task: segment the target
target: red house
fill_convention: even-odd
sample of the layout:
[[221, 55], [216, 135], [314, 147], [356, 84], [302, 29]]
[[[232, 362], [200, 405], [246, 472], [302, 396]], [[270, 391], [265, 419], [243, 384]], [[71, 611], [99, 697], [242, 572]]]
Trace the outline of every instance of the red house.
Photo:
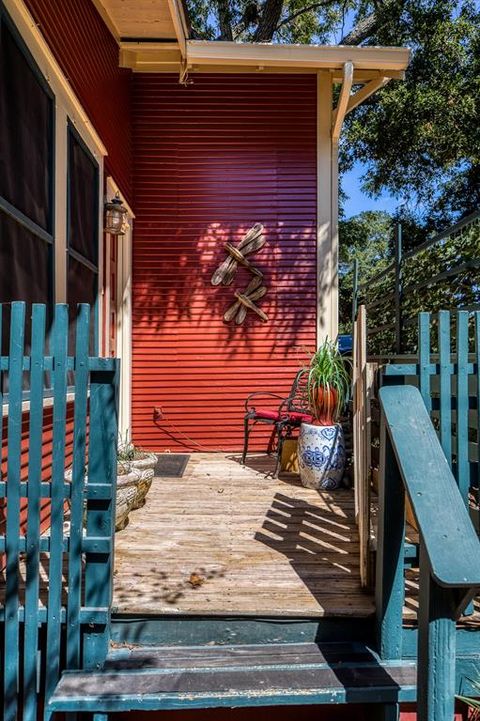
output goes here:
[[[72, 342], [77, 303], [91, 304], [91, 355], [121, 358], [120, 433], [147, 451], [198, 451], [191, 477], [194, 494], [180, 484], [163, 485], [156, 503], [129, 535], [117, 539], [114, 642], [127, 646], [153, 633], [157, 644], [183, 645], [198, 631], [205, 645], [223, 643], [247, 633], [251, 644], [331, 641], [348, 635], [352, 643], [372, 634], [374, 599], [361, 588], [354, 502], [347, 492], [317, 506], [294, 490], [260, 484], [230, 457], [242, 449], [244, 400], [250, 392], [264, 390], [286, 396], [304, 357], [324, 339], [337, 337], [338, 311], [337, 262], [338, 247], [337, 152], [344, 116], [390, 80], [401, 80], [410, 58], [406, 48], [272, 45], [191, 40], [187, 13], [180, 0], [0, 0], [0, 202], [1, 304], [17, 300], [48, 305], [50, 326], [55, 302], [69, 304]], [[266, 242], [256, 255], [241, 257], [231, 284], [212, 283], [212, 276], [254, 225], [261, 224]], [[44, 398], [42, 479], [50, 479], [52, 458], [52, 398]], [[105, 207], [116, 195], [126, 214], [121, 235], [107, 232]], [[282, 549], [268, 534], [279, 507], [291, 520], [296, 541], [286, 532]], [[252, 278], [250, 262], [267, 290], [251, 305], [242, 300]], [[29, 400], [24, 398], [22, 478], [28, 479]], [[72, 459], [74, 394], [67, 407], [66, 466]], [[224, 525], [216, 510], [223, 501], [245, 509]], [[300, 515], [316, 538], [305, 549], [298, 528]], [[246, 537], [262, 551], [243, 556], [236, 542]], [[49, 528], [50, 500], [42, 499], [41, 528]], [[253, 439], [252, 450], [264, 449], [267, 438], [259, 432]], [[330, 706], [320, 718], [351, 718]], [[305, 706], [296, 710], [306, 720], [319, 712]], [[233, 566], [226, 567], [222, 556], [226, 543]], [[221, 709], [218, 714], [235, 720], [241, 714]], [[370, 718], [368, 709], [357, 708], [355, 718]], [[203, 533], [206, 545], [196, 544], [195, 530]], [[299, 704], [308, 702], [308, 693], [298, 690]], [[252, 720], [269, 712], [249, 709]], [[243, 322], [236, 323], [239, 307], [245, 307]], [[298, 583], [303, 573], [311, 585]], [[379, 701], [369, 686], [369, 700]], [[385, 713], [397, 713], [393, 702]], [[211, 553], [202, 566], [201, 553]]]

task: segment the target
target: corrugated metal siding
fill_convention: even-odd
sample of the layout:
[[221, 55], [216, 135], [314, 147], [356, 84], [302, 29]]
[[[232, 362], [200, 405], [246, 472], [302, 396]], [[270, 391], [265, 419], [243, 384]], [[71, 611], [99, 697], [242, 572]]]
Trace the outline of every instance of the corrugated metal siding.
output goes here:
[[[243, 401], [249, 392], [265, 389], [286, 394], [307, 349], [315, 348], [316, 279], [316, 77], [304, 75], [193, 75], [193, 84], [183, 88], [173, 76], [147, 74], [135, 76], [133, 110], [135, 210], [133, 265], [133, 434], [136, 442], [153, 450], [172, 448], [240, 450], [242, 442]], [[232, 301], [234, 289], [244, 289], [251, 277], [241, 269], [233, 286], [216, 288], [210, 285], [211, 274], [224, 256], [223, 242], [237, 241], [254, 222], [264, 223], [268, 243], [254, 261], [264, 273], [268, 292], [261, 305], [270, 318], [266, 325], [250, 313], [244, 326], [225, 325], [221, 318]], [[265, 447], [265, 434], [257, 433], [257, 447]], [[154, 407], [160, 408], [164, 418], [154, 420]]]
[[61, 67], [107, 149], [108, 155], [105, 161], [106, 171], [112, 175], [128, 200], [132, 200], [131, 175], [131, 139], [130, 124], [131, 72], [118, 67], [119, 51], [117, 44], [94, 6], [92, 0], [24, 0]]

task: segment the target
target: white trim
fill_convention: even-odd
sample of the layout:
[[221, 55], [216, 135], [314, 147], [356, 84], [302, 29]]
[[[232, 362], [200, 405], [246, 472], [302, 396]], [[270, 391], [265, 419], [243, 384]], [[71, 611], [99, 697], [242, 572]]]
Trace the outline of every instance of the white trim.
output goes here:
[[345, 114], [349, 113], [371, 95], [379, 89], [385, 86], [392, 78], [385, 77], [380, 74], [378, 78], [372, 80], [367, 83], [359, 90], [350, 97]]
[[93, 127], [88, 116], [63, 73], [51, 50], [22, 0], [3, 0], [3, 3], [19, 32], [56, 97], [57, 104], [61, 103], [65, 108], [70, 119], [92, 151], [98, 161], [101, 155], [107, 155], [107, 151], [99, 136]]
[[240, 43], [224, 41], [210, 41], [188, 40], [187, 45], [187, 59], [189, 64], [219, 64], [265, 66], [281, 65], [287, 67], [299, 66], [320, 69], [343, 69], [345, 62], [353, 62], [357, 70], [403, 70], [407, 67], [410, 57], [410, 49], [402, 47], [360, 47], [317, 45], [303, 45], [263, 43]]
[[337, 332], [337, 324], [336, 311], [338, 304], [337, 271], [336, 262], [337, 254], [336, 243], [338, 242], [333, 230], [336, 226], [337, 209], [334, 205], [332, 162], [332, 141], [331, 136], [332, 114], [332, 83], [330, 71], [321, 70], [317, 75], [317, 320], [317, 346], [327, 337], [335, 339]]
[[55, 211], [54, 243], [55, 263], [54, 275], [55, 279], [55, 303], [65, 303], [67, 299], [67, 172], [68, 142], [68, 117], [65, 107], [57, 104], [55, 110], [55, 191], [54, 195]]
[[[128, 212], [129, 227], [125, 235], [109, 240], [117, 243], [117, 290], [116, 295], [117, 301], [116, 316], [117, 320], [116, 337], [116, 355], [121, 359], [120, 380], [119, 425], [119, 434], [124, 438], [131, 430], [131, 359], [132, 351], [131, 347], [132, 325], [132, 286], [131, 282], [132, 268], [132, 238], [134, 214], [120, 192], [112, 177], [108, 176], [106, 186], [108, 198], [119, 192], [120, 197]], [[106, 323], [106, 332], [108, 337], [108, 327]]]
[[181, 54], [183, 58], [186, 56], [187, 50], [188, 29], [185, 15], [181, 0], [167, 0], [170, 13], [176, 36], [180, 49]]
[[[54, 400], [53, 396], [46, 396], [43, 400], [43, 409], [53, 407]], [[30, 400], [26, 400], [22, 402], [22, 414], [29, 412], [30, 408]], [[66, 395], [66, 403], [72, 403], [75, 399], [75, 392], [68, 392]], [[9, 403], [2, 403], [2, 413], [3, 417], [7, 417], [9, 410]]]
[[332, 142], [338, 142], [338, 141], [349, 101], [353, 80], [354, 66], [352, 62], [345, 62], [343, 70], [343, 80], [337, 105], [333, 113], [332, 124]]
[[102, 321], [103, 313], [103, 271], [105, 260], [103, 251], [104, 199], [104, 159], [103, 156], [98, 159], [99, 163], [98, 174], [99, 172], [98, 193], [98, 254], [97, 287], [97, 318], [98, 340], [98, 353], [101, 354], [102, 345], [104, 341], [103, 336], [103, 325]]

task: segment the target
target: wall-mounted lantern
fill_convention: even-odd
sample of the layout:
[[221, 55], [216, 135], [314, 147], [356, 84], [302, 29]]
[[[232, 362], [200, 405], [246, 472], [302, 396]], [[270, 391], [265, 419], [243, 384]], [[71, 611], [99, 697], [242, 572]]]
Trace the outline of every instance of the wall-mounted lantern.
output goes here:
[[105, 202], [105, 232], [115, 235], [124, 235], [128, 227], [127, 216], [128, 212], [127, 208], [123, 205], [122, 201], [118, 192], [110, 201]]

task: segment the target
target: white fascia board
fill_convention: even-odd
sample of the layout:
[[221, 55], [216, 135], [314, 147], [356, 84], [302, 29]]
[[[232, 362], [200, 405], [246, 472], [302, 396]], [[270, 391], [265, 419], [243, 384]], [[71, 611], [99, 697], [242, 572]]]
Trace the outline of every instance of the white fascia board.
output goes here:
[[229, 65], [290, 68], [299, 67], [317, 69], [340, 69], [348, 62], [352, 62], [357, 70], [403, 71], [407, 66], [410, 58], [410, 49], [401, 47], [363, 47], [267, 44], [253, 43], [241, 43], [222, 41], [208, 41], [188, 40], [187, 45], [187, 61], [189, 65], [217, 65], [222, 64]]

